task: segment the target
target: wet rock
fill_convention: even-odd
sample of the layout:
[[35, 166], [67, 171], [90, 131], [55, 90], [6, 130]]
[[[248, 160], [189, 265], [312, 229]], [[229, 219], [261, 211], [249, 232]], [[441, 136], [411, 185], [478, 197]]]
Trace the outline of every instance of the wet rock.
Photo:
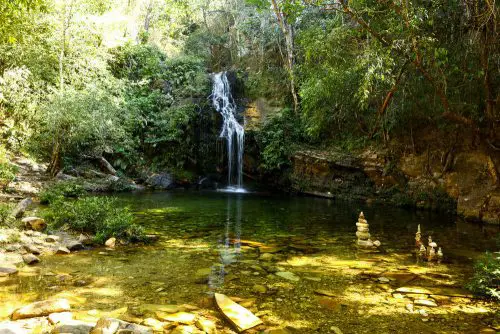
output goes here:
[[59, 236], [51, 235], [50, 235], [45, 238], [45, 241], [51, 243], [58, 242], [60, 238]]
[[161, 173], [159, 174], [155, 174], [151, 176], [147, 179], [145, 183], [149, 186], [155, 189], [167, 190], [175, 188], [175, 182], [174, 178], [171, 174], [167, 173]]
[[153, 331], [149, 328], [144, 326], [126, 322], [122, 320], [111, 318], [100, 318], [95, 326], [90, 333], [93, 334], [112, 334], [119, 333], [121, 330], [122, 333], [131, 332], [134, 334], [153, 334]]
[[218, 308], [228, 321], [240, 332], [244, 331], [262, 324], [262, 321], [251, 312], [242, 306], [238, 304], [233, 301], [228, 297], [226, 295], [215, 293], [214, 297], [216, 304]]
[[69, 254], [71, 253], [69, 249], [65, 247], [59, 247], [56, 252], [56, 254], [63, 254], [61, 255]]
[[273, 328], [271, 329], [267, 329], [262, 333], [265, 334], [289, 334], [293, 333], [285, 328]]
[[272, 261], [274, 259], [274, 255], [271, 253], [263, 253], [259, 258], [260, 260], [265, 261]]
[[22, 247], [26, 250], [26, 251], [33, 254], [38, 255], [41, 253], [40, 249], [35, 246], [31, 244], [27, 244]]
[[70, 312], [60, 312], [58, 313], [53, 313], [49, 314], [48, 319], [50, 323], [54, 325], [60, 323], [67, 322], [73, 319], [73, 314]]
[[172, 313], [176, 313], [180, 311], [180, 309], [178, 305], [171, 305], [151, 304], [143, 304], [138, 307], [138, 309], [139, 313], [144, 314], [149, 312], [150, 313], [158, 312]]
[[192, 313], [184, 312], [170, 313], [156, 312], [156, 315], [158, 319], [165, 321], [175, 322], [188, 325], [193, 324], [196, 318], [196, 315]]
[[44, 219], [37, 217], [27, 217], [22, 219], [23, 225], [24, 223], [25, 228], [37, 231], [41, 231], [45, 229], [47, 225]]
[[22, 216], [27, 209], [33, 202], [31, 198], [26, 198], [19, 202], [15, 209], [11, 212], [11, 216], [18, 218], [22, 217]]
[[427, 299], [417, 299], [415, 300], [414, 301], [414, 305], [423, 306], [433, 307], [437, 307], [438, 306], [434, 301]]
[[283, 278], [287, 280], [296, 282], [300, 280], [300, 277], [291, 272], [286, 271], [284, 272], [277, 272], [276, 275]]
[[84, 249], [84, 245], [79, 241], [73, 240], [66, 244], [66, 248], [70, 250], [71, 251], [81, 250]]
[[82, 234], [80, 234], [78, 238], [78, 242], [79, 242], [84, 245], [90, 245], [92, 244], [92, 240], [89, 236]]
[[380, 277], [377, 279], [379, 283], [389, 283], [390, 281], [390, 279], [386, 277]]
[[70, 310], [70, 305], [67, 299], [57, 299], [55, 300], [48, 300], [36, 302], [15, 310], [12, 314], [11, 318], [14, 320], [29, 318], [44, 316], [46, 316], [52, 313], [65, 312]]
[[212, 321], [208, 319], [203, 318], [199, 318], [196, 322], [196, 326], [204, 332], [208, 334], [213, 334], [217, 333], [216, 324]]
[[330, 328], [330, 332], [331, 331], [335, 334], [343, 334], [339, 327], [335, 326], [331, 326]]
[[155, 331], [163, 332], [163, 327], [167, 324], [165, 323], [153, 318], [147, 318], [141, 323], [144, 325], [148, 327], [150, 327]]
[[267, 292], [267, 288], [266, 287], [262, 285], [257, 284], [252, 287], [252, 291], [253, 291], [257, 293], [264, 294]]
[[105, 246], [110, 248], [114, 248], [116, 243], [116, 238], [112, 237], [113, 238], [109, 238], [105, 243]]
[[8, 267], [0, 267], [0, 277], [3, 277], [13, 275], [19, 272], [18, 271], [16, 268]]
[[32, 254], [25, 254], [21, 256], [23, 257], [22, 258], [25, 263], [29, 265], [35, 264], [41, 261], [40, 260], [37, 256], [36, 256]]
[[327, 296], [332, 297], [337, 297], [337, 294], [331, 291], [318, 289], [319, 290], [314, 290], [314, 292], [315, 294]]
[[95, 324], [88, 322], [76, 320], [68, 320], [57, 324], [54, 328], [51, 333], [54, 334], [89, 334], [93, 329]]

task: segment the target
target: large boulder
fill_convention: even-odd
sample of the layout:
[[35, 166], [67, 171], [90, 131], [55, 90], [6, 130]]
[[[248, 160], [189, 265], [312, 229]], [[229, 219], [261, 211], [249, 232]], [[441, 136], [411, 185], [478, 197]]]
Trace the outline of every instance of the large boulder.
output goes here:
[[174, 178], [171, 174], [164, 172], [165, 173], [154, 174], [147, 178], [146, 183], [149, 187], [151, 187], [155, 189], [166, 190], [173, 189], [175, 186], [175, 182]]
[[52, 313], [61, 312], [65, 312], [70, 310], [70, 305], [67, 299], [57, 299], [55, 300], [47, 300], [33, 303], [25, 306], [14, 311], [11, 316], [12, 320], [24, 319], [29, 318], [37, 317], [46, 316]]
[[21, 219], [24, 224], [25, 228], [37, 231], [41, 231], [46, 228], [47, 225], [44, 219], [37, 217], [28, 217]]
[[11, 216], [15, 217], [16, 218], [21, 218], [27, 209], [33, 202], [31, 198], [26, 198], [21, 201], [18, 204], [15, 209], [11, 212]]

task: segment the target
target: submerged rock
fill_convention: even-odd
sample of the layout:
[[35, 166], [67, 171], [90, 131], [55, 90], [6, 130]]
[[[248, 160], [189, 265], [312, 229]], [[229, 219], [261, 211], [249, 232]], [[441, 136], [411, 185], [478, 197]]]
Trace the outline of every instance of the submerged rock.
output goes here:
[[46, 316], [52, 313], [65, 312], [70, 310], [70, 305], [67, 299], [57, 299], [55, 300], [47, 300], [33, 303], [23, 307], [15, 310], [12, 314], [11, 318], [14, 320], [29, 318], [44, 316]]
[[225, 295], [216, 293], [214, 294], [215, 300], [217, 306], [221, 312], [230, 323], [240, 332], [242, 332], [246, 330], [262, 324], [262, 321], [251, 312], [247, 309], [231, 300], [230, 298]]
[[196, 318], [196, 315], [192, 313], [185, 312], [169, 313], [157, 312], [156, 315], [158, 319], [165, 321], [175, 322], [188, 325], [193, 324]]
[[300, 277], [291, 272], [285, 271], [287, 272], [277, 272], [276, 275], [288, 280], [296, 282], [300, 280]]

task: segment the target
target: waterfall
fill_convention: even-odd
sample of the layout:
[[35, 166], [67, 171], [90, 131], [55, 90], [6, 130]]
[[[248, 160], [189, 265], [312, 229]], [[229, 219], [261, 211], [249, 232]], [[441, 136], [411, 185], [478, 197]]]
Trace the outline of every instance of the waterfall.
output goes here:
[[[227, 149], [228, 172], [227, 181], [228, 186], [227, 191], [244, 192], [242, 185], [242, 173], [244, 145], [244, 127], [236, 120], [236, 106], [234, 102], [226, 72], [221, 72], [213, 75], [213, 79], [212, 102], [215, 109], [222, 115], [223, 121], [220, 137], [226, 139]], [[233, 180], [236, 175], [236, 183], [233, 185]], [[236, 166], [234, 166], [234, 159], [236, 156]]]

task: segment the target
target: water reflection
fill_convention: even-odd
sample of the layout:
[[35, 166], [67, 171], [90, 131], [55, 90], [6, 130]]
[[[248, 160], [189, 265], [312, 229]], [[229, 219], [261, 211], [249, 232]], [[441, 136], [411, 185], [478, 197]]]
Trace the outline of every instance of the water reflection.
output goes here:
[[241, 196], [233, 196], [227, 196], [225, 228], [224, 229], [224, 233], [218, 241], [217, 249], [219, 253], [219, 257], [220, 263], [212, 265], [208, 283], [211, 291], [221, 287], [224, 283], [225, 267], [237, 261], [241, 255], [241, 231], [242, 209], [242, 200]]

